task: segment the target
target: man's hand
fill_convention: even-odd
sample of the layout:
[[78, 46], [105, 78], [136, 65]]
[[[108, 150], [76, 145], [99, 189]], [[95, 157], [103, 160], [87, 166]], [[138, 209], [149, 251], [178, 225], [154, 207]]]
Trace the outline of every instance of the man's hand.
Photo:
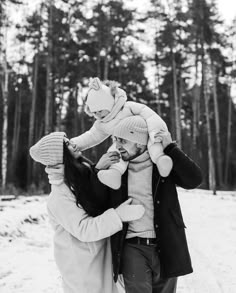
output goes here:
[[108, 169], [112, 164], [117, 163], [120, 161], [120, 154], [118, 152], [114, 151], [106, 153], [99, 159], [99, 160], [95, 167], [96, 169], [103, 170]]
[[164, 149], [171, 143], [173, 142], [171, 136], [170, 132], [166, 131], [162, 131], [162, 130], [160, 131], [154, 135], [155, 142], [161, 142], [163, 146]]

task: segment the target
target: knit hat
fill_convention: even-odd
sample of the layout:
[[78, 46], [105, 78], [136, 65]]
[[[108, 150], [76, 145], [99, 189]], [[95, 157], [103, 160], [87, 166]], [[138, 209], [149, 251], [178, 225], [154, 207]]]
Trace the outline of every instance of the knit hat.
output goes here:
[[47, 166], [51, 166], [63, 163], [63, 145], [64, 137], [67, 135], [63, 132], [53, 132], [49, 134], [40, 139], [36, 144], [31, 147], [29, 151], [32, 158], [36, 161], [42, 163], [42, 164]]
[[124, 119], [115, 127], [113, 134], [114, 136], [128, 140], [132, 142], [137, 143], [144, 145], [147, 145], [149, 135], [148, 134], [148, 130], [146, 122], [141, 116], [135, 115], [137, 116], [131, 116]]
[[89, 89], [87, 97], [86, 104], [91, 112], [95, 112], [103, 110], [107, 110], [111, 112], [113, 106], [115, 101], [114, 102], [114, 97], [111, 95], [110, 88], [102, 83], [98, 77], [92, 78], [89, 84]]

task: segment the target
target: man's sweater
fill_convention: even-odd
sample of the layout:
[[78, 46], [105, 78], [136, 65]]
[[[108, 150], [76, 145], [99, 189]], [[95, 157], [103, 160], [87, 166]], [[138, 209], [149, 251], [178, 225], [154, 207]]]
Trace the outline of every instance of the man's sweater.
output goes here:
[[128, 232], [126, 238], [138, 237], [149, 238], [154, 238], [156, 237], [154, 228], [153, 219], [154, 212], [152, 192], [152, 174], [153, 164], [150, 158], [148, 151], [146, 151], [136, 158], [129, 162], [128, 169], [128, 196], [133, 199], [132, 204], [141, 204], [145, 207], [145, 212], [142, 218], [138, 220], [129, 223]]

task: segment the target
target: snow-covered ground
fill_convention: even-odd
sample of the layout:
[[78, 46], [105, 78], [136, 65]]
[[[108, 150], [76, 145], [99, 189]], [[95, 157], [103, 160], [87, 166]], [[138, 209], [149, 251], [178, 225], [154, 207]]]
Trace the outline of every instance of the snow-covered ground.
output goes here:
[[[179, 278], [177, 293], [216, 293], [220, 292], [231, 293], [236, 293], [236, 192], [219, 192], [216, 197], [208, 191], [203, 190], [185, 191], [179, 188], [180, 200], [184, 218], [187, 228], [186, 232], [195, 273]], [[52, 232], [47, 219], [46, 206], [46, 202], [47, 196], [22, 197], [10, 201], [0, 200], [0, 293], [62, 293], [61, 288], [61, 280], [53, 259], [52, 240]]]

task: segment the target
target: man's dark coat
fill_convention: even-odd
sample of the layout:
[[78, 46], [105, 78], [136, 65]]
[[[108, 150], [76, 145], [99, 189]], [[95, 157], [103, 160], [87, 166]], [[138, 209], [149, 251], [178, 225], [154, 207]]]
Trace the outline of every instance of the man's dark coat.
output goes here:
[[[156, 165], [153, 165], [152, 185], [154, 209], [154, 225], [157, 237], [157, 252], [160, 258], [161, 270], [161, 277], [165, 278], [174, 277], [191, 273], [193, 271], [185, 234], [185, 226], [183, 219], [177, 194], [176, 185], [186, 189], [193, 189], [200, 185], [202, 178], [200, 168], [184, 153], [179, 149], [175, 143], [172, 143], [164, 149], [165, 154], [171, 157], [173, 161], [173, 168], [169, 176], [164, 178], [159, 175]], [[113, 260], [114, 278], [116, 282], [119, 273], [121, 273], [121, 263], [123, 247], [128, 225], [124, 223], [123, 230], [117, 233], [111, 237], [112, 256]], [[128, 171], [122, 177], [122, 187], [118, 190], [111, 190], [110, 198], [111, 202], [111, 206], [115, 207], [128, 198]]]

